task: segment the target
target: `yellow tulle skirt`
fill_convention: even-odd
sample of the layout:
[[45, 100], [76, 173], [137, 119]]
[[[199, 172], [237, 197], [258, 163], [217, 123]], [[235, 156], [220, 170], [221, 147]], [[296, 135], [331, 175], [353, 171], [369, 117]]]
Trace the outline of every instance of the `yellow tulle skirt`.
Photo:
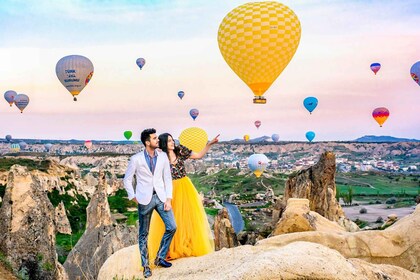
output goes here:
[[[177, 227], [175, 234], [171, 243], [167, 258], [168, 260], [192, 256], [201, 256], [214, 251], [214, 241], [203, 205], [201, 198], [190, 179], [188, 177], [184, 177], [173, 181], [173, 193], [172, 206]], [[150, 265], [152, 264], [156, 256], [163, 235], [165, 230], [165, 226], [158, 213], [155, 210], [152, 215], [149, 232], [148, 243]]]

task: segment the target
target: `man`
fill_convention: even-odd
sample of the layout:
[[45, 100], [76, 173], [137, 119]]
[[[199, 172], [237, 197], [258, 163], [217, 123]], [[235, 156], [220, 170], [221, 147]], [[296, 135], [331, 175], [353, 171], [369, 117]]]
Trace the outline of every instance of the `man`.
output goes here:
[[[157, 151], [158, 145], [158, 137], [154, 128], [144, 130], [141, 134], [141, 140], [145, 147], [145, 149], [131, 157], [124, 179], [124, 187], [128, 194], [128, 198], [134, 201], [138, 204], [139, 224], [139, 233], [138, 238], [144, 277], [147, 278], [152, 275], [149, 265], [149, 260], [147, 242], [151, 217], [153, 210], [156, 210], [164, 222], [166, 230], [163, 236], [154, 264], [157, 266], [168, 267], [173, 265], [165, 260], [171, 242], [176, 229], [176, 225], [171, 205], [172, 195], [172, 181], [169, 161], [166, 153]], [[136, 175], [136, 191], [134, 192], [132, 183], [134, 174]]]

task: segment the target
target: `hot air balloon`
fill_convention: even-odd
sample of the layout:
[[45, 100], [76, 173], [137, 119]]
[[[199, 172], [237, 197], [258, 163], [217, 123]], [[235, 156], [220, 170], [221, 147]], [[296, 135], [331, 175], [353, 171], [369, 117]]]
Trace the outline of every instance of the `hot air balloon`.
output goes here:
[[261, 125], [261, 121], [258, 120], [254, 122], [254, 124], [257, 128], [258, 129]]
[[191, 127], [182, 131], [179, 137], [179, 140], [180, 144], [185, 146], [193, 151], [198, 153], [204, 149], [208, 141], [208, 136], [206, 132], [202, 129], [197, 127]]
[[23, 141], [19, 142], [20, 151], [21, 150], [25, 150], [27, 147], [28, 146], [27, 143], [26, 143]]
[[304, 106], [310, 113], [311, 114], [317, 106], [318, 104], [318, 99], [315, 97], [308, 97], [304, 99], [303, 104]]
[[50, 148], [51, 149], [53, 145], [50, 143], [48, 143], [44, 145], [44, 147], [46, 151], [46, 152], [50, 152]]
[[386, 121], [390, 114], [388, 109], [383, 107], [380, 107], [373, 110], [372, 115], [376, 122], [382, 127], [383, 123]]
[[250, 138], [250, 136], [248, 135], [244, 135], [243, 138], [245, 142], [248, 142]]
[[381, 66], [381, 64], [379, 63], [372, 63], [370, 66], [370, 68], [374, 73], [376, 76], [376, 73], [380, 70]]
[[279, 138], [279, 135], [277, 134], [273, 134], [272, 137], [271, 137], [274, 142], [278, 142]]
[[412, 66], [410, 70], [410, 73], [413, 80], [419, 85], [420, 85], [420, 61], [419, 61], [412, 65]]
[[309, 131], [306, 133], [306, 137], [310, 143], [311, 141], [312, 143], [312, 141], [315, 137], [315, 133], [313, 131]]
[[20, 150], [20, 145], [18, 144], [11, 144], [10, 146], [10, 150], [13, 152], [19, 152]]
[[251, 170], [255, 175], [256, 177], [260, 177], [266, 168], [268, 164], [268, 158], [263, 154], [254, 154], [250, 156], [248, 160], [248, 165]]
[[231, 68], [248, 86], [254, 94], [253, 102], [259, 104], [266, 104], [266, 99], [262, 96], [285, 68], [293, 57], [298, 47], [301, 35], [301, 29], [299, 19], [291, 9], [279, 2], [255, 2], [242, 5], [234, 9], [226, 15], [219, 27], [218, 34], [218, 44], [222, 55], [227, 63]]
[[9, 104], [11, 108], [14, 102], [14, 100], [17, 95], [17, 93], [15, 91], [11, 90], [7, 91], [6, 91], [4, 95], [5, 100], [9, 103]]
[[183, 96], [185, 95], [184, 91], [180, 91], [178, 92], [178, 96], [182, 101]]
[[190, 113], [190, 115], [193, 119], [194, 121], [198, 116], [199, 114], [199, 110], [197, 109], [191, 109], [189, 113]]
[[92, 62], [87, 58], [83, 56], [77, 55], [71, 55], [62, 58], [57, 62], [56, 69], [56, 74], [58, 78], [63, 85], [74, 97], [74, 101], [78, 101], [76, 97], [84, 88], [88, 84], [91, 79], [93, 75], [94, 69]]
[[124, 137], [128, 140], [130, 140], [130, 139], [132, 136], [132, 131], [125, 131], [124, 133]]
[[136, 61], [136, 63], [140, 69], [141, 71], [146, 62], [144, 58], [138, 58]]
[[23, 111], [29, 103], [29, 97], [27, 95], [23, 94], [19, 94], [15, 97], [14, 101], [15, 105], [20, 109], [21, 113], [23, 113]]
[[7, 142], [10, 142], [12, 140], [12, 136], [10, 135], [6, 135], [5, 138]]
[[91, 140], [86, 140], [84, 144], [84, 145], [89, 151], [92, 147], [92, 145], [93, 145]]

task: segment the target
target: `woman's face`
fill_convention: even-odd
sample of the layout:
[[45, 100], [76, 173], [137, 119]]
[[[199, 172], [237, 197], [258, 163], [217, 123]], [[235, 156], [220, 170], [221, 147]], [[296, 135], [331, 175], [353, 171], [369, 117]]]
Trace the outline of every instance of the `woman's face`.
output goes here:
[[175, 146], [175, 143], [172, 137], [170, 136], [168, 136], [167, 147], [168, 150], [174, 150]]

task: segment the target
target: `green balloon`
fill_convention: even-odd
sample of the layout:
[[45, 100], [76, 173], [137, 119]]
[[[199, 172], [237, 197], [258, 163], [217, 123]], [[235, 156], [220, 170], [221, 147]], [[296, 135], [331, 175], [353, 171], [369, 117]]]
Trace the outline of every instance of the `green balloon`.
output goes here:
[[132, 136], [132, 131], [125, 131], [124, 134], [125, 137], [128, 141]]

